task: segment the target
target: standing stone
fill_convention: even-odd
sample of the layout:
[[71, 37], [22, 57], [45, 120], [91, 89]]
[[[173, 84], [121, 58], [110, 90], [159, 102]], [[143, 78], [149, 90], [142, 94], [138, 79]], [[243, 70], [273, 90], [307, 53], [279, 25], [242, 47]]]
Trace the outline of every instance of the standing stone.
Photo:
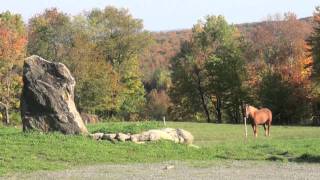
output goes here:
[[65, 134], [87, 134], [88, 132], [76, 108], [74, 101], [74, 93], [75, 81], [67, 67], [64, 64], [55, 62], [50, 62], [38, 56], [34, 55], [25, 59], [23, 70], [23, 82], [24, 84], [21, 99], [21, 114], [23, 125], [23, 131], [32, 130], [39, 130], [44, 132], [55, 131], [59, 131]]

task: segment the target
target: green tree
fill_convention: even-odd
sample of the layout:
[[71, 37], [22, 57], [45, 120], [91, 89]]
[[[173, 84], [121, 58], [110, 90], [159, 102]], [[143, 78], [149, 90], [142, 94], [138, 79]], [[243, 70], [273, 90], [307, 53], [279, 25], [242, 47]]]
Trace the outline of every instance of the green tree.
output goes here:
[[173, 87], [171, 95], [173, 102], [183, 109], [195, 114], [202, 109], [208, 122], [212, 122], [212, 114], [215, 115], [217, 122], [222, 123], [222, 109], [225, 108], [231, 111], [234, 119], [239, 120], [241, 111], [240, 106], [244, 95], [243, 86], [243, 82], [245, 79], [245, 73], [244, 62], [242, 56], [242, 48], [239, 34], [235, 27], [228, 24], [222, 16], [207, 16], [205, 22], [200, 22], [194, 26], [193, 31], [192, 40], [186, 43], [182, 46], [181, 51], [176, 57], [172, 59], [172, 75]]
[[301, 122], [309, 117], [310, 111], [309, 106], [310, 102], [308, 100], [305, 96], [306, 93], [303, 87], [298, 88], [293, 84], [289, 81], [283, 78], [282, 74], [271, 69], [268, 69], [262, 76], [262, 81], [260, 85], [258, 94], [261, 99], [261, 103], [265, 106], [271, 109], [273, 113], [273, 122], [276, 124], [296, 124]]
[[222, 108], [226, 111], [229, 119], [233, 122], [239, 123], [241, 118], [241, 106], [246, 94], [242, 83], [246, 80], [246, 72], [242, 52], [243, 48], [240, 34], [234, 26], [230, 25], [220, 16], [217, 17], [211, 16], [206, 18], [208, 23], [204, 25], [203, 30], [199, 36], [199, 41], [203, 43], [212, 53], [208, 60], [206, 63], [206, 69], [208, 73], [208, 90], [211, 95], [211, 99], [215, 108], [217, 122], [222, 123]]
[[314, 30], [308, 41], [310, 46], [311, 46], [311, 49], [313, 61], [313, 74], [315, 78], [319, 79], [320, 69], [320, 53], [319, 55], [320, 49], [320, 6], [318, 6], [315, 11], [313, 20], [315, 25], [314, 26]]
[[[205, 70], [203, 63], [200, 63], [200, 59], [201, 57], [195, 49], [196, 49], [195, 45], [191, 42], [185, 42], [181, 48], [181, 52], [175, 57], [171, 60], [172, 80], [173, 85], [170, 91], [170, 95], [173, 105], [170, 109], [172, 116], [177, 120], [189, 118], [194, 118], [197, 113], [203, 112], [204, 116], [208, 122], [212, 122], [212, 117], [210, 109], [210, 99], [209, 94], [205, 91], [207, 84], [207, 78]], [[199, 57], [199, 59], [196, 58]]]
[[132, 59], [129, 61], [127, 61], [122, 64], [121, 71], [121, 81], [123, 85], [124, 90], [123, 90], [121, 95], [120, 95], [123, 100], [123, 104], [122, 104], [120, 109], [121, 111], [120, 113], [127, 119], [132, 120], [136, 120], [141, 114], [145, 105], [146, 101], [145, 94], [145, 90], [141, 79], [141, 75], [139, 69], [139, 63], [138, 59]]
[[223, 109], [227, 112], [228, 118], [230, 118], [231, 122], [239, 123], [241, 119], [241, 106], [247, 95], [244, 87], [243, 83], [246, 77], [245, 69], [243, 60], [240, 55], [239, 48], [229, 49], [225, 52], [219, 55], [213, 56], [210, 59], [207, 63], [207, 69], [209, 77], [208, 91], [213, 95], [212, 101], [215, 106], [216, 112], [217, 121], [221, 123], [222, 121], [222, 114], [221, 110]]
[[92, 39], [97, 45], [96, 51], [104, 56], [104, 59], [112, 64], [113, 66], [118, 67], [126, 61], [135, 60], [139, 54], [143, 52], [145, 48], [150, 44], [151, 38], [148, 32], [143, 30], [143, 25], [142, 20], [134, 18], [132, 16], [127, 9], [118, 9], [114, 7], [109, 6], [102, 10], [95, 9], [89, 12], [87, 16], [86, 16], [88, 24], [88, 30], [92, 32]]
[[141, 20], [133, 18], [126, 9], [117, 9], [113, 7], [107, 7], [101, 11], [97, 9], [90, 11], [86, 17], [87, 27], [89, 27], [90, 37], [92, 41], [96, 44], [95, 48], [95, 52], [101, 56], [105, 61], [111, 64], [113, 68], [120, 76], [120, 83], [122, 87], [119, 97], [123, 103], [121, 104], [119, 113], [128, 118], [133, 117], [141, 113], [146, 101], [145, 96], [145, 91], [141, 80], [140, 65], [140, 61], [139, 56], [149, 44], [151, 40], [149, 33], [143, 30], [143, 25]]
[[70, 28], [71, 21], [69, 16], [63, 13], [58, 11], [55, 7], [51, 9], [46, 9], [45, 12], [34, 17], [29, 20], [28, 29], [28, 47], [27, 45], [28, 54], [31, 55], [35, 54], [40, 56], [46, 59], [60, 62], [64, 61], [69, 49], [71, 45], [71, 26]]
[[68, 54], [65, 58], [67, 65], [76, 79], [77, 84], [75, 90], [76, 91], [75, 96], [76, 103], [80, 111], [96, 114], [102, 117], [111, 116], [115, 115], [116, 113], [120, 111], [120, 107], [124, 101], [119, 97], [123, 90], [122, 84], [120, 81], [120, 76], [109, 62], [106, 62], [102, 55], [98, 54], [95, 50], [98, 45], [91, 40], [92, 36], [88, 29], [85, 29], [86, 25], [85, 17], [81, 16], [77, 16], [72, 23], [72, 47], [69, 49]]
[[103, 117], [106, 116], [111, 116], [119, 111], [120, 106], [122, 103], [118, 97], [121, 90], [121, 85], [117, 82], [119, 82], [119, 75], [113, 70], [111, 65], [106, 63], [107, 62], [101, 62], [91, 63], [90, 65], [88, 62], [85, 73], [86, 75], [79, 78], [78, 84], [76, 90], [76, 101], [81, 111], [84, 111], [90, 113], [99, 115]]
[[313, 69], [312, 73], [314, 80], [318, 82], [320, 78], [319, 79], [320, 69], [320, 53], [319, 55], [320, 49], [320, 6], [318, 6], [315, 11], [313, 19], [314, 25], [313, 31], [311, 35], [307, 41], [309, 46], [312, 48], [310, 49], [313, 61]]
[[319, 84], [320, 80], [320, 53], [320, 6], [317, 6], [315, 10], [313, 18], [314, 28], [313, 26], [313, 31], [311, 35], [308, 39], [307, 41], [309, 46], [311, 47], [310, 50], [313, 63], [312, 64], [312, 75], [313, 87], [312, 91], [313, 97], [312, 99], [313, 103], [313, 114], [314, 124], [320, 125], [320, 88]]

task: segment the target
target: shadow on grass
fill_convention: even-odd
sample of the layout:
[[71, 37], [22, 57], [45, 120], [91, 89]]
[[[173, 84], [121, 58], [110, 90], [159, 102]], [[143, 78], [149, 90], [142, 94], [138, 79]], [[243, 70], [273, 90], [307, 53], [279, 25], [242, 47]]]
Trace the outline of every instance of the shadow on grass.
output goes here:
[[285, 153], [281, 153], [274, 155], [269, 156], [266, 160], [273, 161], [290, 162], [307, 163], [320, 163], [320, 156], [316, 155], [314, 155], [307, 153], [302, 154], [301, 156], [295, 157], [291, 155], [287, 152], [283, 152]]
[[285, 157], [276, 155], [273, 155], [269, 157], [265, 160], [273, 161], [277, 161], [284, 162], [286, 161], [286, 158]]
[[290, 160], [290, 161], [299, 162], [314, 163], [320, 163], [320, 156], [316, 155], [312, 155], [312, 154], [305, 153], [298, 157]]

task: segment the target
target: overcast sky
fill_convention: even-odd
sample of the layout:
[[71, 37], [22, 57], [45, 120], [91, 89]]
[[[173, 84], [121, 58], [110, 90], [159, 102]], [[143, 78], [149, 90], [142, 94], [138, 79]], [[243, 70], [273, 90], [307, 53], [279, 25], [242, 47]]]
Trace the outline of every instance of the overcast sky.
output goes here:
[[221, 15], [225, 16], [228, 22], [235, 23], [251, 22], [264, 20], [269, 15], [279, 13], [292, 12], [296, 13], [299, 17], [311, 16], [315, 7], [320, 5], [320, 0], [0, 0], [0, 12], [8, 10], [22, 15], [25, 21], [36, 14], [43, 12], [45, 8], [55, 7], [69, 14], [75, 15], [85, 10], [89, 10], [93, 8], [103, 8], [108, 5], [112, 5], [118, 7], [128, 8], [132, 15], [137, 18], [143, 19], [144, 23], [146, 29], [154, 31], [192, 28], [190, 27], [197, 22], [197, 20], [209, 14], [212, 15]]

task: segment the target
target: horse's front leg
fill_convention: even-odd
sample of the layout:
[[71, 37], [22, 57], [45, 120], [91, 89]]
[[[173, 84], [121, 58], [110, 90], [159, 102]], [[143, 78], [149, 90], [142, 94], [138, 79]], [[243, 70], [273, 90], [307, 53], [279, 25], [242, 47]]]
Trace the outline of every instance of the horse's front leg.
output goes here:
[[255, 137], [259, 136], [258, 135], [258, 127], [259, 126], [255, 125]]
[[254, 132], [254, 136], [257, 137], [257, 125], [256, 124], [252, 124], [253, 132]]

